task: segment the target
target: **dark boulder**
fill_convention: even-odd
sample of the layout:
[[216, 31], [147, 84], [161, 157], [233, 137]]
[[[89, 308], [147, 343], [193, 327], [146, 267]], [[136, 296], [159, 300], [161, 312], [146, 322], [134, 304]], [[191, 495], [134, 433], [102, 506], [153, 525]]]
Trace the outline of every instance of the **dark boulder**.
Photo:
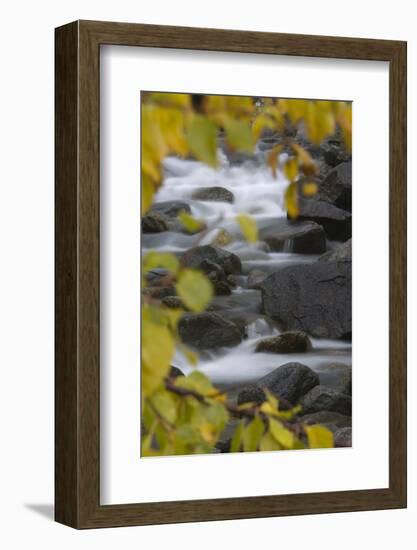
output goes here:
[[249, 385], [241, 390], [238, 396], [238, 404], [249, 402], [262, 403], [266, 398], [264, 389], [267, 389], [279, 399], [280, 398], [292, 404], [297, 403], [301, 397], [319, 383], [319, 377], [308, 367], [299, 363], [294, 362], [282, 365], [267, 375], [260, 379], [254, 384]]
[[352, 410], [352, 402], [351, 397], [336, 390], [322, 385], [317, 385], [307, 393], [302, 399], [300, 403], [303, 409], [303, 413], [306, 414], [324, 411], [330, 411], [337, 412], [344, 415], [351, 416]]
[[327, 427], [334, 433], [339, 429], [348, 427], [350, 428], [352, 424], [352, 420], [350, 416], [344, 415], [337, 412], [327, 411], [319, 411], [321, 412], [312, 413], [304, 415], [298, 419], [298, 423], [299, 422], [306, 425], [314, 425], [318, 424], [323, 425]]
[[178, 309], [176, 308], [186, 309], [186, 308], [181, 298], [177, 296], [167, 296], [162, 299], [162, 304], [166, 307], [172, 309]]
[[326, 176], [320, 184], [317, 197], [318, 199], [332, 204], [342, 209], [352, 211], [352, 162], [344, 162], [331, 170]]
[[341, 209], [325, 201], [313, 199], [299, 199], [299, 214], [297, 219], [301, 221], [306, 220], [313, 221], [323, 227], [326, 234], [329, 239], [343, 242], [352, 237], [352, 216], [350, 212]]
[[217, 247], [210, 245], [202, 245], [190, 249], [181, 256], [181, 261], [184, 266], [187, 267], [204, 270], [204, 262], [209, 261], [221, 267], [224, 271], [226, 275], [233, 274], [240, 274], [242, 271], [242, 265], [239, 257], [232, 253]]
[[352, 239], [350, 239], [344, 243], [337, 245], [334, 249], [327, 252], [319, 257], [318, 261], [352, 261]]
[[287, 331], [275, 336], [263, 339], [257, 343], [255, 351], [257, 352], [278, 353], [290, 353], [305, 352], [311, 349], [311, 342], [306, 333], [298, 331]]
[[344, 393], [351, 394], [351, 389], [349, 392], [349, 383], [351, 384], [352, 376], [351, 378], [352, 367], [346, 364], [333, 362], [333, 363], [324, 364], [317, 367], [316, 371], [320, 379], [320, 384], [335, 389]]
[[321, 254], [326, 251], [326, 238], [325, 233], [322, 227], [316, 223], [309, 221], [291, 221], [284, 218], [273, 220], [264, 227], [262, 227], [262, 221], [259, 225], [259, 239], [265, 241], [269, 246], [271, 251], [278, 252], [285, 250], [295, 253], [306, 254]]
[[318, 262], [311, 264], [306, 264], [286, 267], [268, 276], [261, 285], [262, 301], [262, 312], [276, 320], [283, 330], [299, 330], [320, 338], [348, 338], [351, 334], [351, 310], [352, 278], [350, 262]]
[[159, 233], [168, 230], [168, 225], [166, 221], [163, 216], [156, 212], [151, 212], [142, 218], [141, 226], [142, 228], [142, 232], [147, 233]]
[[352, 428], [350, 427], [345, 427], [338, 429], [334, 434], [334, 443], [335, 447], [351, 447], [352, 445]]
[[257, 269], [253, 269], [249, 272], [246, 284], [246, 288], [259, 290], [261, 284], [267, 276], [267, 273], [261, 270]]
[[178, 325], [179, 335], [184, 343], [200, 350], [204, 350], [222, 347], [237, 346], [242, 340], [242, 335], [240, 330], [233, 322], [215, 313], [209, 312], [194, 314], [185, 314], [180, 320]]
[[203, 187], [194, 192], [192, 196], [193, 199], [204, 201], [212, 201], [225, 202], [234, 203], [234, 196], [232, 192], [222, 187], [216, 186], [211, 187]]
[[184, 211], [191, 214], [191, 209], [188, 203], [181, 201], [162, 201], [153, 204], [150, 210], [151, 213], [156, 213], [169, 218], [176, 218], [180, 212]]

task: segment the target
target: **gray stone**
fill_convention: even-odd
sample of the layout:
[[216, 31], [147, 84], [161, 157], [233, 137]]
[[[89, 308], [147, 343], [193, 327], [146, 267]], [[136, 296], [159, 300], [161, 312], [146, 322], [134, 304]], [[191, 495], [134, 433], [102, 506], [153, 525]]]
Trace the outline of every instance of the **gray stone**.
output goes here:
[[350, 239], [344, 243], [337, 245], [334, 249], [327, 252], [319, 257], [318, 261], [352, 261], [352, 239]]
[[346, 415], [341, 414], [337, 412], [327, 411], [319, 411], [321, 412], [312, 413], [304, 415], [298, 419], [299, 422], [308, 425], [312, 425], [319, 424], [333, 427], [332, 432], [340, 428], [351, 427], [352, 421], [351, 417]]
[[352, 367], [346, 364], [333, 362], [328, 364], [321, 365], [316, 368], [316, 371], [320, 379], [320, 384], [335, 389], [344, 393], [351, 394], [351, 388], [349, 392], [348, 388], [349, 380], [351, 382], [351, 377]]
[[213, 201], [234, 203], [234, 196], [232, 192], [222, 187], [216, 186], [211, 187], [204, 187], [200, 188], [195, 192], [193, 193], [192, 198], [197, 200], [208, 201]]
[[306, 333], [298, 331], [287, 331], [275, 336], [263, 339], [257, 343], [255, 351], [257, 352], [278, 353], [290, 353], [305, 352], [311, 349], [312, 345], [310, 340]]
[[324, 201], [310, 198], [312, 199], [299, 199], [299, 214], [297, 219], [301, 221], [306, 220], [313, 221], [323, 227], [327, 236], [330, 240], [345, 241], [352, 237], [352, 216], [350, 212], [341, 209], [334, 205]]
[[286, 267], [268, 276], [261, 285], [263, 313], [278, 321], [283, 330], [300, 330], [319, 338], [349, 338], [351, 334], [351, 304], [352, 282], [351, 266], [350, 262], [318, 262], [311, 264], [306, 264]]
[[317, 385], [307, 393], [302, 399], [300, 404], [303, 408], [303, 413], [306, 414], [322, 411], [329, 411], [338, 412], [344, 415], [351, 416], [352, 408], [351, 397], [336, 390], [322, 385]]
[[204, 262], [208, 260], [209, 261], [219, 265], [224, 271], [226, 275], [233, 274], [240, 274], [242, 271], [242, 265], [239, 257], [232, 253], [217, 247], [210, 245], [202, 245], [190, 249], [181, 256], [181, 261], [184, 266], [204, 270]]
[[272, 221], [264, 228], [260, 222], [259, 233], [259, 239], [267, 243], [272, 251], [277, 252], [285, 250], [295, 253], [306, 254], [321, 254], [326, 251], [326, 240], [325, 233], [322, 227], [316, 223], [309, 221], [291, 221], [284, 218], [279, 218]]
[[183, 342], [199, 350], [204, 350], [227, 346], [228, 347], [238, 345], [242, 340], [242, 334], [238, 327], [231, 321], [213, 312], [206, 312], [195, 314], [185, 314], [180, 320], [178, 326], [179, 334]]
[[181, 201], [162, 201], [153, 204], [150, 210], [150, 212], [159, 214], [166, 217], [171, 218], [176, 218], [180, 212], [184, 211], [191, 214], [191, 209], [188, 203]]
[[261, 270], [257, 269], [254, 269], [249, 272], [246, 284], [246, 288], [259, 290], [260, 288], [261, 283], [263, 282], [267, 275], [267, 273]]
[[318, 194], [318, 198], [323, 201], [328, 202], [340, 208], [351, 211], [352, 207], [352, 162], [343, 162], [331, 170], [320, 184]]
[[156, 212], [151, 212], [143, 217], [142, 218], [141, 225], [143, 233], [159, 233], [168, 230], [168, 225], [166, 221], [163, 216]]
[[292, 404], [297, 403], [301, 397], [319, 383], [319, 378], [310, 368], [302, 364], [295, 362], [282, 365], [267, 375], [260, 379], [254, 384], [249, 385], [241, 390], [238, 396], [238, 404], [249, 402], [261, 403], [266, 400], [264, 389], [267, 389], [279, 399], [280, 398]]
[[345, 427], [337, 430], [334, 435], [334, 441], [335, 447], [351, 447], [352, 445], [352, 428], [350, 427]]

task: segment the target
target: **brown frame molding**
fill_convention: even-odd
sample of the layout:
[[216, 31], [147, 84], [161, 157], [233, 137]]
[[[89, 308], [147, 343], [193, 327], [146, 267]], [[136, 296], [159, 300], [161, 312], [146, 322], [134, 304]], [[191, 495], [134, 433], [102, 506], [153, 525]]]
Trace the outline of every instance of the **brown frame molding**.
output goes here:
[[[394, 41], [252, 32], [103, 22], [77, 21], [56, 29], [56, 97], [56, 290], [55, 375], [56, 401], [55, 405], [56, 471], [55, 519], [59, 522], [77, 528], [90, 528], [184, 522], [399, 508], [406, 508], [406, 136], [406, 42]], [[121, 505], [100, 505], [99, 496], [99, 90], [99, 52], [101, 44], [112, 44], [150, 47], [387, 61], [390, 65], [390, 351], [389, 488], [385, 489], [168, 502]]]

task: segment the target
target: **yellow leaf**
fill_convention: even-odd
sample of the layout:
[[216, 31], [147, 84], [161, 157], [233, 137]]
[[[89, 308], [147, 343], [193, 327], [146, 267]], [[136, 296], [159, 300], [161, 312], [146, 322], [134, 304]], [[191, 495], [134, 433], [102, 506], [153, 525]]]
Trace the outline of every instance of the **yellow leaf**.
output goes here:
[[299, 99], [281, 99], [276, 102], [280, 111], [287, 114], [293, 124], [297, 124], [305, 115], [307, 107], [308, 101]]
[[260, 442], [260, 451], [269, 451], [280, 450], [283, 448], [282, 447], [271, 434], [269, 431], [268, 432], [264, 434]]
[[159, 104], [159, 105], [184, 109], [188, 109], [191, 105], [191, 96], [188, 94], [177, 93], [157, 92], [153, 92], [149, 94], [149, 100]]
[[142, 357], [141, 380], [142, 391], [144, 396], [150, 395], [162, 382], [166, 375], [168, 374], [175, 347], [174, 340], [171, 333], [167, 327], [153, 322], [148, 318], [142, 319]]
[[186, 269], [181, 272], [176, 285], [176, 289], [179, 296], [180, 296], [187, 308], [196, 312], [203, 311], [211, 301], [213, 294], [212, 286], [210, 282], [204, 274], [196, 270]]
[[274, 121], [269, 117], [263, 114], [259, 114], [254, 120], [251, 129], [253, 138], [255, 142], [258, 140], [261, 135], [264, 128], [274, 129], [275, 127]]
[[144, 216], [148, 211], [152, 204], [155, 190], [153, 182], [149, 175], [142, 171], [141, 174], [141, 191], [142, 189], [141, 198], [141, 212]]
[[335, 118], [331, 103], [333, 103], [328, 101], [309, 101], [305, 116], [305, 122], [307, 134], [310, 141], [318, 145], [328, 136], [334, 134], [336, 127], [335, 122]]
[[267, 163], [271, 168], [274, 179], [276, 176], [277, 170], [279, 162], [279, 156], [282, 151], [283, 147], [281, 144], [277, 144], [279, 145], [275, 145], [267, 155]]
[[257, 242], [258, 238], [258, 230], [256, 222], [251, 216], [244, 214], [240, 214], [235, 217], [240, 226], [242, 232], [244, 236], [249, 243], [253, 243]]
[[251, 131], [248, 122], [227, 117], [225, 122], [226, 138], [227, 143], [231, 150], [235, 150], [243, 152], [252, 153], [253, 151], [253, 141]]
[[256, 417], [244, 428], [243, 439], [243, 443], [244, 451], [256, 451], [260, 442], [260, 440], [264, 432], [264, 425], [263, 421], [258, 416], [254, 416]]
[[285, 206], [288, 214], [291, 219], [294, 219], [298, 217], [299, 210], [298, 205], [298, 199], [297, 186], [295, 182], [292, 182], [287, 188], [285, 192]]
[[318, 169], [313, 159], [309, 153], [303, 148], [299, 145], [295, 143], [292, 143], [292, 148], [295, 154], [297, 155], [300, 168], [303, 173], [308, 176], [314, 175], [318, 173]]
[[316, 195], [318, 191], [318, 187], [317, 183], [313, 182], [307, 182], [303, 184], [302, 188], [302, 192], [304, 196], [309, 197]]
[[311, 426], [304, 426], [304, 429], [307, 435], [309, 443], [310, 448], [331, 448], [334, 446], [333, 433], [329, 430], [323, 426], [319, 425], [315, 425]]
[[181, 211], [178, 216], [178, 218], [181, 223], [188, 232], [192, 234], [200, 231], [205, 226], [204, 222], [193, 217], [192, 215], [185, 211]]
[[270, 431], [275, 440], [283, 447], [287, 449], [291, 449], [294, 445], [295, 439], [294, 433], [288, 429], [280, 422], [274, 419], [270, 419], [269, 423], [270, 425]]
[[179, 266], [179, 262], [175, 255], [171, 253], [166, 252], [162, 252], [150, 251], [144, 257], [142, 261], [142, 269], [145, 274], [152, 270], [156, 268], [164, 268], [173, 273], [177, 273]]
[[293, 158], [288, 159], [285, 164], [284, 167], [284, 173], [287, 178], [290, 182], [293, 182], [296, 178], [298, 174], [298, 161], [296, 157], [291, 157]]
[[212, 122], [205, 117], [200, 115], [194, 115], [188, 128], [187, 139], [189, 149], [195, 158], [213, 167], [217, 167], [217, 129], [213, 122]]

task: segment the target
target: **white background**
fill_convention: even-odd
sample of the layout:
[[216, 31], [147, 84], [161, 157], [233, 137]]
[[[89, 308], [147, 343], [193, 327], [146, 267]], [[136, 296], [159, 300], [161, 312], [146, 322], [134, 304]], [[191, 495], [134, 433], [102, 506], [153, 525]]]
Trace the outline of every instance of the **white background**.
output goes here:
[[[383, 488], [388, 486], [388, 137], [388, 63], [232, 54], [175, 51], [107, 46], [101, 50], [101, 178], [100, 182], [101, 260], [101, 328], [101, 500], [103, 504], [235, 497], [325, 491]], [[295, 97], [301, 93], [306, 97], [353, 100], [353, 413], [353, 448], [296, 452], [223, 454], [200, 456], [139, 459], [139, 423], [140, 305], [139, 181], [140, 89], [255, 95]], [[368, 229], [370, 207], [374, 226], [378, 228], [378, 241]], [[372, 388], [372, 413], [369, 408], [369, 388]], [[378, 208], [371, 209], [375, 195], [378, 195]]]
[[[2, 28], [1, 39], [2, 71], [0, 90], [1, 190], [0, 210], [1, 259], [0, 310], [0, 364], [3, 372], [0, 403], [1, 433], [0, 501], [2, 524], [0, 543], [6, 548], [105, 548], [204, 548], [235, 546], [250, 549], [271, 543], [291, 548], [350, 549], [371, 544], [379, 549], [414, 548], [416, 539], [417, 487], [416, 481], [417, 417], [417, 294], [413, 281], [417, 281], [417, 173], [413, 151], [417, 150], [417, 41], [412, 1], [374, 2], [352, 1], [336, 5], [333, 1], [270, 2], [259, 0], [255, 3], [215, 0], [202, 4], [187, 1], [141, 3], [124, 0], [76, 0], [61, 2], [16, 2], [1, 5]], [[409, 41], [409, 281], [409, 509], [405, 510], [257, 520], [77, 532], [51, 522], [53, 494], [53, 116], [53, 27], [78, 18], [306, 33], [400, 39]]]

